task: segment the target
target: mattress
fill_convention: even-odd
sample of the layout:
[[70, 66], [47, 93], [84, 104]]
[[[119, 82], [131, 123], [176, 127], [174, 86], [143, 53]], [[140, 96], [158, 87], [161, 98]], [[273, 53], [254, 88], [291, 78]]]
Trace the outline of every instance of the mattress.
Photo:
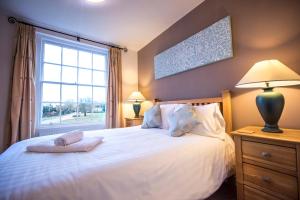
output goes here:
[[152, 200], [182, 200], [205, 199], [215, 192], [226, 178], [232, 169], [234, 161], [234, 143], [228, 135], [224, 141], [218, 139], [191, 134], [180, 137], [170, 137], [165, 129], [142, 129], [138, 126], [134, 127], [85, 132], [85, 137], [104, 136], [103, 143], [90, 152], [76, 153], [32, 153], [26, 152], [26, 145], [54, 139], [57, 135], [38, 137], [22, 141], [13, 145], [0, 156], [0, 199], [24, 199], [28, 200], [43, 199], [76, 199], [131, 200], [135, 199]]

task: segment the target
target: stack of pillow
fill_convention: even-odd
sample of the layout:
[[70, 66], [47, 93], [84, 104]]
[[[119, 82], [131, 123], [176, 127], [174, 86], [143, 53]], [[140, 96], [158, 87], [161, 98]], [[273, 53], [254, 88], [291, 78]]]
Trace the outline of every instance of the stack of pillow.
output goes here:
[[187, 133], [191, 133], [206, 136], [218, 138], [224, 141], [225, 137], [225, 122], [219, 108], [219, 104], [213, 102], [212, 104], [193, 106], [189, 104], [166, 104], [160, 105], [158, 104], [149, 109], [144, 115], [144, 120], [141, 128], [160, 128], [168, 130], [170, 135], [174, 137], [178, 137], [183, 135]]

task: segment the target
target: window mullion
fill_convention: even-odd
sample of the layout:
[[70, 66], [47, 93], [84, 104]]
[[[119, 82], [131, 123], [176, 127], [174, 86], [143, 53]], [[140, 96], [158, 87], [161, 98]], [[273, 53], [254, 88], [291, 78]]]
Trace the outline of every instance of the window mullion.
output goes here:
[[94, 80], [94, 73], [93, 75], [94, 71], [94, 63], [93, 65], [94, 59], [93, 61], [94, 57], [94, 55], [92, 52], [92, 73], [91, 74], [92, 78], [91, 76], [92, 82], [92, 108], [91, 113], [93, 113], [94, 103], [93, 99], [94, 99], [93, 97], [94, 93], [93, 87], [94, 88], [93, 86], [94, 82], [93, 78]]
[[78, 119], [79, 113], [79, 50], [77, 50], [77, 82], [76, 80], [77, 88], [77, 95], [76, 110], [76, 119]]
[[38, 72], [40, 73], [37, 73], [38, 77], [38, 86], [37, 86], [39, 90], [37, 93], [38, 95], [38, 109], [39, 107], [38, 113], [38, 117], [37, 122], [38, 126], [40, 126], [42, 122], [43, 110], [43, 106], [42, 102], [43, 98], [43, 82], [42, 82], [44, 79], [44, 66], [45, 48], [45, 44], [43, 40], [39, 40], [41, 41], [41, 44], [39, 46], [41, 52], [39, 52], [39, 66]]
[[60, 79], [60, 124], [62, 124], [62, 72], [63, 68], [62, 70], [63, 62], [63, 46], [61, 46], [61, 64]]

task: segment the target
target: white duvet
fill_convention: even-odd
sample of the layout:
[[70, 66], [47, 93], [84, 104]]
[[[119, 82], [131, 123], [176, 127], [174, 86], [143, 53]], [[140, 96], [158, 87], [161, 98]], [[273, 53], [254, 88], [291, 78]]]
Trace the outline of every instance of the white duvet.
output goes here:
[[52, 153], [33, 153], [25, 152], [28, 145], [55, 138], [57, 135], [34, 138], [14, 144], [0, 156], [0, 199], [25, 199], [29, 200], [46, 199], [58, 200], [62, 199], [111, 200], [170, 200], [205, 199], [217, 190], [227, 176], [234, 162], [234, 147], [233, 142], [229, 136], [223, 141], [213, 138], [190, 134], [176, 138], [167, 135], [167, 130], [161, 129], [142, 129], [138, 127], [85, 132], [85, 136], [100, 135], [104, 137], [103, 143], [90, 152], [57, 154]]

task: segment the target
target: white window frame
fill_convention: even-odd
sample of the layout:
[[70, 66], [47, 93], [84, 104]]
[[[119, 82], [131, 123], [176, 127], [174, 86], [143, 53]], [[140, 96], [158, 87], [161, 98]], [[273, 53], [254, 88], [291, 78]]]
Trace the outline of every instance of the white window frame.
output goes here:
[[[57, 82], [43, 81], [43, 66], [44, 50], [43, 46], [47, 43], [48, 44], [53, 44], [58, 46], [80, 50], [87, 52], [101, 54], [106, 56], [106, 80], [108, 77], [108, 53], [109, 55], [108, 49], [81, 43], [54, 36], [39, 32], [37, 32], [36, 35], [36, 96], [36, 129], [37, 135], [48, 135], [62, 132], [76, 129], [85, 130], [92, 130], [101, 129], [105, 128], [105, 122], [101, 123], [93, 123], [71, 124], [59, 124], [47, 125], [41, 124], [42, 114], [42, 82], [53, 83], [57, 84]], [[75, 84], [67, 84], [63, 83], [65, 85], [76, 85], [88, 86], [93, 87], [93, 81], [92, 84], [81, 84], [77, 83]], [[60, 102], [56, 102], [61, 104], [62, 100], [62, 95], [60, 95]], [[107, 90], [107, 83], [106, 86], [96, 86], [99, 87], [105, 87]], [[62, 60], [61, 62], [61, 68], [63, 65]], [[61, 87], [62, 83], [60, 82], [59, 82]], [[80, 69], [82, 68], [76, 66]], [[81, 69], [86, 69], [85, 67]], [[78, 108], [78, 101], [77, 106]]]

